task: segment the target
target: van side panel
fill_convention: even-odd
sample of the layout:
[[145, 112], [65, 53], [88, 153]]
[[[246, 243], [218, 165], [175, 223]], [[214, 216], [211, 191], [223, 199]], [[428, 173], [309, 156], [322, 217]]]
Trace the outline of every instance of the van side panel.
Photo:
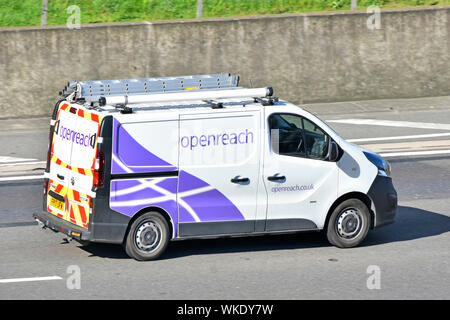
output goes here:
[[177, 148], [178, 128], [178, 120], [137, 122], [133, 123], [121, 123], [116, 119], [114, 119], [113, 126], [113, 132], [112, 169], [111, 174], [136, 173], [142, 173], [172, 171], [177, 171], [177, 158], [178, 152]]
[[[126, 120], [120, 116], [113, 118], [113, 133], [110, 196], [110, 209], [131, 218], [144, 209], [152, 207], [160, 208], [169, 214], [174, 237], [193, 236], [227, 233], [254, 232], [255, 228], [256, 204], [258, 185], [260, 139], [258, 130], [260, 116], [259, 112], [253, 113], [219, 114], [215, 111], [214, 114], [184, 118], [181, 124], [177, 115], [157, 115], [146, 121]], [[230, 138], [221, 138], [219, 147], [219, 138], [216, 134], [216, 143], [208, 149], [204, 148], [204, 154], [199, 154], [201, 146], [194, 150], [186, 147], [186, 143], [180, 142], [179, 131], [180, 126], [184, 128], [183, 134], [190, 137], [194, 134], [202, 135], [211, 130], [226, 137], [229, 131]], [[230, 180], [240, 175], [249, 177], [250, 183], [234, 183]], [[208, 161], [199, 165], [199, 157]], [[183, 161], [183, 170], [179, 170], [179, 161]], [[184, 144], [185, 149], [180, 156], [180, 149]], [[247, 126], [247, 130], [242, 131], [241, 126]]]
[[[178, 170], [177, 163], [178, 151], [177, 147], [178, 131], [178, 118], [172, 120], [123, 123], [113, 118], [113, 138], [111, 160], [110, 208], [130, 218], [143, 209], [150, 207], [158, 207], [168, 213], [170, 217], [174, 237], [178, 236], [178, 213], [176, 200], [178, 181]], [[170, 137], [169, 133], [173, 134], [175, 142], [170, 143]], [[164, 155], [164, 160], [158, 155]]]
[[105, 165], [104, 170], [105, 174], [104, 179], [104, 187], [96, 189], [96, 197], [92, 200], [93, 204], [93, 213], [90, 218], [89, 229], [91, 233], [92, 240], [97, 242], [116, 243], [122, 243], [125, 236], [131, 218], [111, 209], [109, 204], [110, 200], [111, 162], [112, 138], [112, 130], [113, 116], [105, 116], [101, 124], [99, 136], [101, 138], [102, 142], [98, 144], [98, 150], [103, 152], [105, 156]]
[[221, 112], [216, 110], [215, 112], [199, 114], [180, 114], [180, 121], [179, 163], [180, 169], [178, 196], [180, 235], [184, 237], [245, 233], [251, 233], [255, 231], [257, 208], [257, 199], [259, 184], [261, 139], [259, 127], [261, 114], [259, 110], [255, 111]]

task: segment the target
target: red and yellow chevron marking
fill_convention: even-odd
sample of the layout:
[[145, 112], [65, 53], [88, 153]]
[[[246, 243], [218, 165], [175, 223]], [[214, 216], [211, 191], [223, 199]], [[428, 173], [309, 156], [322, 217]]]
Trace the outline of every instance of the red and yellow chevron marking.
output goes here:
[[100, 123], [101, 119], [102, 118], [98, 115], [87, 111], [82, 109], [79, 109], [77, 114], [81, 117], [87, 119], [88, 119], [95, 122]]
[[60, 108], [60, 110], [65, 110], [63, 111], [67, 110], [70, 106], [68, 104], [64, 103]]
[[[52, 180], [49, 180], [49, 189], [63, 196], [65, 200], [64, 215], [49, 206], [50, 200], [50, 195], [47, 196], [47, 211], [61, 218], [84, 228], [88, 228], [89, 224], [89, 216], [91, 205], [91, 197], [86, 194], [81, 193], [75, 190], [69, 188]], [[58, 111], [57, 119], [59, 119], [59, 115], [61, 111], [72, 112], [78, 116], [100, 124], [102, 118], [98, 115], [78, 107], [74, 107], [63, 101]], [[51, 149], [51, 161], [62, 167], [86, 176], [93, 177], [94, 175], [95, 161], [95, 156], [90, 169], [74, 167], [64, 162], [56, 156], [54, 154], [54, 148], [55, 136], [54, 135]], [[98, 126], [97, 135], [99, 132], [100, 126]]]
[[78, 107], [73, 107], [66, 103], [65, 104], [64, 102], [60, 108], [60, 110], [61, 110], [70, 112], [71, 108], [73, 108], [75, 114], [76, 109], [77, 110], [76, 114], [81, 117], [84, 118], [88, 119], [95, 122], [100, 123], [101, 119], [102, 118], [98, 115], [88, 111], [82, 109]]
[[[68, 188], [63, 185], [56, 182], [50, 179], [49, 182], [49, 190], [51, 190], [58, 194], [59, 194], [64, 197], [66, 196]], [[47, 211], [61, 218], [64, 218], [64, 214], [62, 214], [52, 209], [53, 208], [49, 205], [50, 203], [50, 196], [48, 192], [47, 195]], [[65, 203], [65, 208], [64, 212], [68, 211], [67, 210], [67, 203]]]
[[94, 169], [91, 169], [79, 168], [71, 166], [65, 163], [54, 155], [52, 155], [51, 161], [63, 167], [73, 171], [79, 173], [83, 175], [92, 177], [93, 175]]
[[89, 224], [89, 215], [90, 209], [91, 197], [86, 194], [68, 188], [63, 185], [56, 182], [52, 180], [49, 180], [49, 189], [59, 194], [65, 198], [65, 203], [64, 214], [61, 213], [55, 210], [49, 205], [51, 196], [47, 193], [47, 210], [54, 215], [84, 228], [88, 228]]
[[[67, 197], [69, 201], [70, 205], [69, 211], [69, 215], [67, 218], [67, 220], [75, 224], [88, 229], [89, 217], [89, 209], [90, 197], [87, 195], [71, 189], [68, 189]], [[80, 198], [84, 198], [83, 200]]]
[[100, 123], [102, 119], [99, 115], [82, 109], [78, 107], [78, 109], [76, 107], [72, 107], [68, 104], [64, 103], [60, 108], [60, 110], [67, 111], [71, 112], [70, 111], [70, 109], [73, 108], [76, 110], [78, 110], [77, 113], [76, 114], [80, 117], [93, 121], [97, 123]]
[[[93, 176], [95, 165], [95, 159], [93, 159], [92, 165], [90, 169], [73, 167], [65, 163], [53, 155], [54, 149], [54, 145], [55, 137], [53, 137], [51, 151], [52, 156], [51, 160], [59, 165], [84, 175], [89, 176]], [[78, 116], [95, 122], [99, 124], [103, 118], [98, 115], [85, 110], [79, 108], [77, 112]], [[59, 117], [59, 113], [61, 110], [65, 111], [72, 108], [69, 104], [63, 103], [58, 112], [57, 120]], [[100, 126], [98, 126], [98, 131], [100, 130]], [[55, 131], [53, 135], [56, 135]]]

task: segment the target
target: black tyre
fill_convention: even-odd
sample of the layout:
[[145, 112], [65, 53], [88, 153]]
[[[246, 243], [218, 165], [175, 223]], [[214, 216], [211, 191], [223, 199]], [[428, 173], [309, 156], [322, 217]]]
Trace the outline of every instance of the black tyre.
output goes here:
[[133, 258], [140, 261], [151, 260], [157, 259], [165, 250], [169, 241], [169, 227], [164, 217], [160, 214], [156, 212], [148, 212], [136, 219], [131, 226], [124, 243], [125, 250], [128, 255]]
[[335, 208], [329, 219], [326, 232], [329, 243], [341, 248], [348, 248], [358, 246], [366, 237], [370, 228], [371, 218], [370, 213], [365, 203], [357, 199], [349, 199], [344, 201]]

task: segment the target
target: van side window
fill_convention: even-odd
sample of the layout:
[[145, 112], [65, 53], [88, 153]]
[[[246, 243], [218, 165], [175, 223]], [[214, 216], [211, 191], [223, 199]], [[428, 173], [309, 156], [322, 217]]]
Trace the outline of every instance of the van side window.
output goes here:
[[303, 119], [303, 124], [305, 140], [306, 149], [308, 157], [314, 159], [325, 160], [328, 154], [329, 142], [329, 136], [323, 132], [320, 128], [310, 121], [304, 118]]
[[302, 118], [298, 116], [290, 114], [274, 114], [269, 117], [269, 124], [272, 148], [273, 152], [283, 155], [302, 157], [306, 156], [305, 146], [303, 132]]
[[313, 158], [311, 159], [325, 160], [328, 154], [329, 136], [323, 132], [320, 128], [310, 121], [300, 116], [289, 114], [272, 114], [269, 118], [269, 124], [272, 150], [277, 154], [298, 157]]

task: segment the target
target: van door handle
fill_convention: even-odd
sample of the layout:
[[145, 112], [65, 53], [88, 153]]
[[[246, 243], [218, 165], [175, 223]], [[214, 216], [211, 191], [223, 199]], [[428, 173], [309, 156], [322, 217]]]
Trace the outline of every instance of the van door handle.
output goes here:
[[65, 177], [61, 175], [57, 174], [57, 176], [60, 180], [64, 180]]
[[235, 183], [249, 183], [250, 181], [250, 179], [248, 178], [240, 178], [236, 177], [230, 180], [232, 181], [230, 182]]
[[269, 176], [267, 179], [270, 181], [279, 181], [284, 180], [287, 178], [284, 176], [280, 176], [276, 175], [274, 176]]

